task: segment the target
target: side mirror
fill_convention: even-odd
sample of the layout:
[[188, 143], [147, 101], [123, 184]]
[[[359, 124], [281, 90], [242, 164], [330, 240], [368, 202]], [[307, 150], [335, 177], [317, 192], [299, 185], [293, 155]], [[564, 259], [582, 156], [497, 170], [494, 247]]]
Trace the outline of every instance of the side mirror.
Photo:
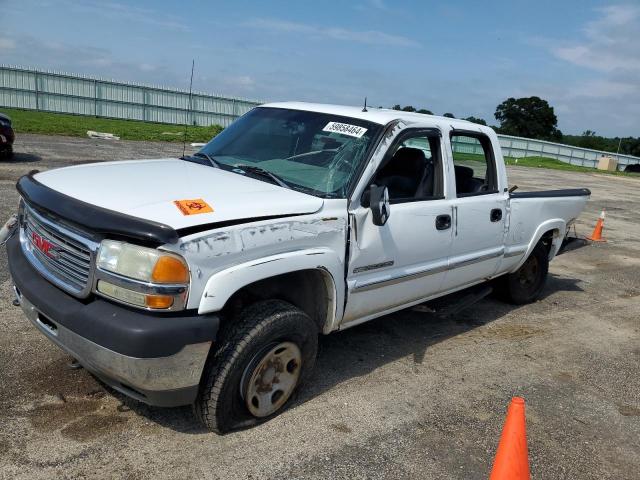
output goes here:
[[390, 215], [390, 206], [388, 188], [385, 186], [378, 186], [372, 185], [369, 190], [369, 202], [372, 213], [373, 223], [378, 226], [384, 226]]

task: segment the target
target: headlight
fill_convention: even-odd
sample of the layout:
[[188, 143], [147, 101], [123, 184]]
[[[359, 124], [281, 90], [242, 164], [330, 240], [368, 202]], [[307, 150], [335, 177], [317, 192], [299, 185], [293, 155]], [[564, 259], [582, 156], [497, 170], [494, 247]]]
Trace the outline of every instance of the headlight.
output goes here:
[[3, 119], [0, 119], [0, 126], [5, 127], [11, 127], [11, 122]]
[[127, 304], [149, 309], [177, 310], [184, 308], [188, 291], [189, 275], [189, 269], [183, 258], [178, 255], [172, 253], [111, 240], [103, 240], [100, 246], [97, 257], [97, 278], [96, 289], [98, 293]]
[[101, 244], [98, 255], [97, 266], [102, 269], [116, 274], [151, 283], [174, 284], [180, 284], [189, 282], [189, 270], [184, 260], [177, 255], [155, 249], [148, 248], [117, 241], [105, 240]]

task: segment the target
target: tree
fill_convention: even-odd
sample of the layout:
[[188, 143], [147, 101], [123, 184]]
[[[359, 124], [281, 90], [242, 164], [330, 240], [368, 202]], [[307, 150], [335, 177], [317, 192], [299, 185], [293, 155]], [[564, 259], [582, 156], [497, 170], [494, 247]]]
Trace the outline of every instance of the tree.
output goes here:
[[427, 109], [420, 109], [416, 111], [418, 112], [417, 113], [425, 114], [429, 115], [433, 115], [433, 112]]
[[635, 137], [630, 137], [622, 140], [621, 151], [634, 156], [640, 156], [640, 137], [634, 138]]
[[485, 120], [484, 119], [472, 116], [470, 116], [464, 119], [470, 122], [486, 126], [487, 124]]
[[606, 137], [600, 136], [591, 130], [587, 130], [580, 135], [562, 135], [562, 143], [574, 146], [604, 151], [615, 155], [620, 147], [619, 153], [636, 156], [640, 156], [640, 137], [626, 137], [621, 139], [620, 137]]
[[402, 107], [401, 105], [397, 104], [392, 107], [393, 111], [394, 110], [409, 112], [427, 113], [432, 114], [430, 111], [426, 110], [416, 110], [416, 108], [410, 105], [409, 105]]
[[509, 98], [496, 107], [495, 117], [500, 123], [500, 133], [508, 135], [519, 136], [528, 138], [548, 140], [560, 140], [562, 136], [561, 132], [557, 128], [557, 118], [553, 109], [547, 101], [535, 96], [523, 98]]
[[607, 139], [596, 135], [596, 132], [591, 130], [587, 130], [582, 133], [580, 138], [577, 143], [579, 147], [594, 149], [599, 150], [603, 150], [607, 149]]
[[451, 113], [444, 113], [443, 116], [449, 118], [455, 118], [455, 116]]

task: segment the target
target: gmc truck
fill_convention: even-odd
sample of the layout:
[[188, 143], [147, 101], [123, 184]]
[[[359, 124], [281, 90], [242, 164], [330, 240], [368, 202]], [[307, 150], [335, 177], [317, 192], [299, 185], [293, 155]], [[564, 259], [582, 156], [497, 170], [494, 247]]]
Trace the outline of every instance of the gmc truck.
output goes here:
[[327, 334], [490, 281], [508, 301], [519, 304], [535, 301], [543, 290], [550, 260], [558, 253], [566, 233], [587, 202], [590, 190], [578, 189], [523, 193], [510, 190], [499, 141], [491, 128], [459, 120], [399, 111], [301, 103], [276, 103], [260, 106], [241, 117], [193, 155], [177, 158], [88, 164], [27, 174], [16, 183], [21, 197], [15, 226], [6, 244], [16, 300], [34, 326], [108, 386], [135, 399], [156, 406], [193, 405], [196, 417], [210, 430], [221, 433], [266, 421], [282, 411], [313, 370], [319, 334]]

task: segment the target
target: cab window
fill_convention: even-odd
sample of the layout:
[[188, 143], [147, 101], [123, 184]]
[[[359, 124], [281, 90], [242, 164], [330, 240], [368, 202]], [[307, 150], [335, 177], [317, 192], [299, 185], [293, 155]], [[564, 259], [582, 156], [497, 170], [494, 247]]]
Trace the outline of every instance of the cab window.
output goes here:
[[497, 193], [497, 185], [495, 159], [490, 140], [486, 135], [471, 133], [458, 133], [454, 131], [451, 135], [451, 141], [457, 197], [461, 197], [493, 193]]
[[386, 186], [388, 190], [390, 203], [398, 203], [442, 198], [442, 166], [440, 152], [440, 136], [420, 131], [403, 136], [387, 154], [374, 178], [372, 183], [378, 186]]

